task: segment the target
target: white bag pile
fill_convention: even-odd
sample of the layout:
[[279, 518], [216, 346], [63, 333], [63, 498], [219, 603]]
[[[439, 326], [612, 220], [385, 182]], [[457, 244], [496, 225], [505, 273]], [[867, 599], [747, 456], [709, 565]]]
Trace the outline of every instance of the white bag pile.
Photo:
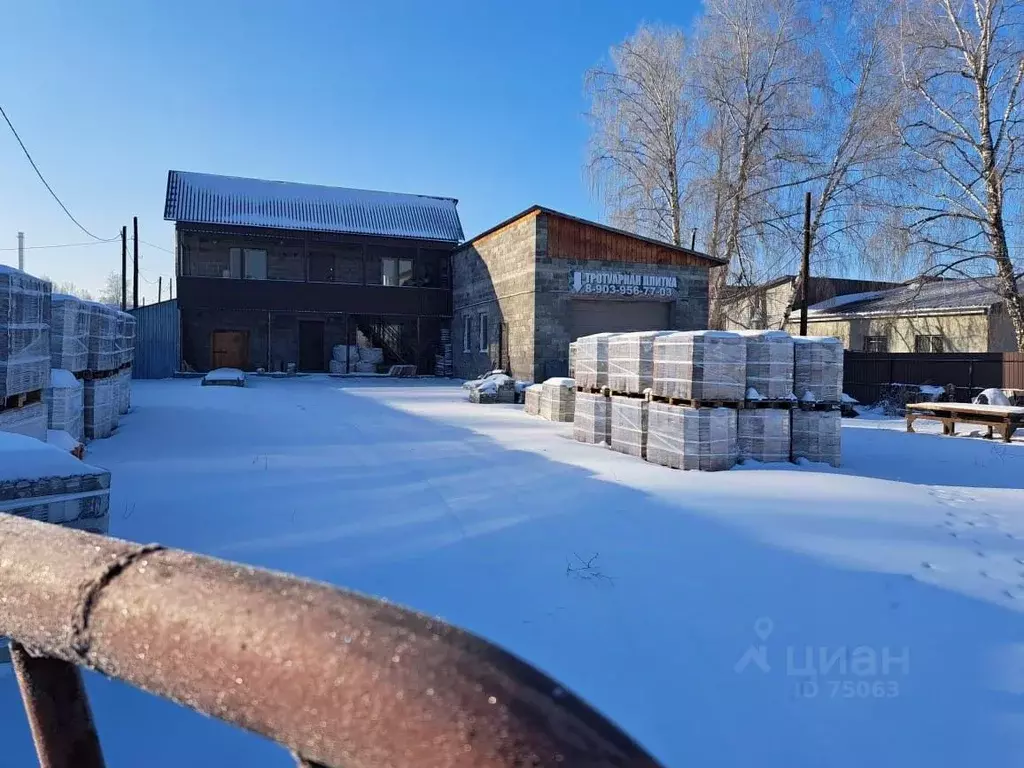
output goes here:
[[118, 423], [117, 404], [117, 376], [112, 376], [100, 379], [86, 380], [84, 384], [84, 428], [85, 436], [91, 439], [99, 439], [109, 437]]
[[654, 368], [653, 393], [661, 397], [701, 400], [739, 401], [744, 399], [746, 387], [746, 345], [741, 337], [734, 333], [719, 331], [686, 331], [657, 336], [654, 341]]
[[383, 349], [372, 347], [359, 347], [359, 362], [366, 363], [377, 365], [383, 363], [384, 358], [383, 353]]
[[648, 432], [647, 461], [672, 468], [711, 471], [726, 470], [735, 465], [738, 456], [737, 435], [737, 411], [729, 408], [696, 408], [651, 402], [648, 407]]
[[16, 408], [0, 411], [0, 432], [4, 432], [31, 437], [44, 442], [46, 441], [47, 409], [45, 402], [39, 401]]
[[49, 283], [14, 268], [0, 265], [0, 403], [9, 396], [44, 390], [49, 382], [50, 357], [49, 324], [51, 296]]
[[51, 368], [77, 372], [86, 370], [88, 361], [87, 341], [88, 335], [88, 315], [77, 297], [63, 294], [52, 294], [51, 301], [50, 341]]
[[115, 370], [120, 366], [122, 359], [122, 351], [118, 335], [118, 314], [116, 310], [95, 302], [83, 301], [82, 306], [87, 316], [88, 322], [87, 351], [87, 370], [98, 372]]
[[792, 457], [794, 461], [801, 458], [813, 462], [827, 463], [837, 467], [841, 464], [841, 412], [837, 410], [806, 410], [797, 409], [792, 411]]
[[552, 421], [565, 422], [573, 422], [576, 396], [576, 383], [573, 379], [565, 377], [556, 377], [546, 380], [542, 385], [542, 395], [540, 409], [540, 415], [544, 418]]
[[746, 399], [788, 400], [793, 399], [794, 363], [794, 341], [788, 333], [778, 330], [752, 330], [735, 332], [744, 339], [746, 347]]
[[799, 401], [808, 402], [837, 403], [841, 401], [843, 377], [843, 346], [839, 339], [832, 337], [798, 337], [793, 337], [794, 345], [794, 392]]
[[610, 398], [603, 395], [576, 391], [573, 418], [573, 436], [577, 441], [594, 444], [609, 444], [611, 415], [610, 410]]
[[599, 333], [580, 338], [576, 340], [575, 360], [574, 367], [575, 374], [574, 378], [577, 386], [590, 389], [603, 387], [608, 385], [608, 348], [609, 340], [616, 335], [609, 333]]
[[614, 392], [641, 394], [646, 390], [653, 387], [654, 373], [654, 344], [658, 337], [670, 335], [673, 333], [660, 330], [617, 334], [608, 340], [608, 386]]
[[543, 388], [543, 384], [534, 384], [527, 387], [524, 392], [524, 410], [526, 414], [531, 415], [539, 416], [541, 409], [541, 403]]
[[738, 411], [738, 453], [741, 460], [752, 460], [765, 463], [776, 462], [789, 462], [791, 457], [791, 421], [789, 409], [767, 408], [748, 409]]
[[50, 430], [58, 430], [66, 432], [77, 441], [84, 440], [84, 385], [69, 371], [61, 369], [51, 369], [50, 387], [48, 400], [49, 412], [48, 426]]
[[648, 434], [648, 402], [643, 399], [618, 396], [611, 396], [610, 447], [615, 451], [646, 459]]

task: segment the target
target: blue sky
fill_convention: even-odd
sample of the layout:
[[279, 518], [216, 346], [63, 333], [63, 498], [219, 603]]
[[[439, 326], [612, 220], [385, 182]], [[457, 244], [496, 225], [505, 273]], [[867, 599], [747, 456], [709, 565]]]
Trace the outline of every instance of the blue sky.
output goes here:
[[[93, 0], [87, 3], [34, 0], [5, 7], [5, 40], [0, 49], [0, 100], [41, 169], [75, 216], [99, 237], [115, 237], [134, 213], [140, 217], [140, 239], [170, 249], [173, 227], [161, 217], [168, 168], [458, 197], [465, 234], [473, 234], [532, 204], [541, 203], [587, 217], [601, 217], [581, 172], [587, 133], [582, 75], [643, 20], [688, 25], [699, 9], [699, 2], [486, 2], [402, 2], [187, 0], [172, 2]], [[35, 177], [5, 125], [0, 127], [0, 248], [15, 248], [17, 229], [25, 230], [27, 246], [89, 241], [65, 216]], [[26, 269], [96, 290], [120, 261], [120, 245], [27, 251]], [[157, 276], [174, 273], [170, 254], [142, 245], [143, 295], [154, 301]], [[14, 250], [0, 250], [0, 263], [16, 263]]]

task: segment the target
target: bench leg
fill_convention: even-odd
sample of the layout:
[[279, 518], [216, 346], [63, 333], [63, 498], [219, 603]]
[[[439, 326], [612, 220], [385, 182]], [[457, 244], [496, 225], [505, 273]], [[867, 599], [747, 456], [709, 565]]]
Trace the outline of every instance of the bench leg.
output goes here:
[[955, 428], [956, 424], [955, 421], [950, 420], [949, 425], [949, 435], [953, 436], [954, 434], [955, 436]]
[[1012, 437], [1016, 430], [1015, 426], [1008, 424], [1003, 427], [1003, 441], [1010, 444]]
[[914, 433], [913, 423], [916, 419], [916, 416], [908, 413], [906, 416], [906, 431], [909, 433]]
[[987, 428], [987, 433], [983, 436], [987, 439], [993, 439], [994, 435], [993, 430], [993, 426], [989, 425]]

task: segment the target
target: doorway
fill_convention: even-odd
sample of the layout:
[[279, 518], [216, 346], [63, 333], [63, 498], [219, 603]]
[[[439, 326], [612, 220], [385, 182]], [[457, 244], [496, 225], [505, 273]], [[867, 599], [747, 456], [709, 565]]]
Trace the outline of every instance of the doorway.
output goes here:
[[222, 368], [236, 368], [242, 370], [249, 370], [249, 331], [214, 331], [211, 335], [211, 363], [213, 369]]
[[299, 321], [299, 371], [321, 372], [325, 370], [324, 337], [325, 322], [321, 321]]

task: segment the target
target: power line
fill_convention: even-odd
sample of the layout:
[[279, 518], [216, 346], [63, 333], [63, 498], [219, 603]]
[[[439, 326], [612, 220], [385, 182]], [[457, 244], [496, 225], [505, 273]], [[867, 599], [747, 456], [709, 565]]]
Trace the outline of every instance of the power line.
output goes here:
[[156, 245], [140, 239], [139, 242], [144, 245], [163, 251], [174, 256], [174, 252], [171, 250], [158, 245]]
[[26, 157], [40, 180], [70, 220], [80, 229], [95, 240], [102, 242], [111, 242], [97, 236], [85, 228], [70, 212], [51, 187], [42, 174], [2, 106], [0, 106], [0, 112], [16, 139]]
[[[23, 250], [50, 249], [77, 247], [84, 247], [110, 243], [120, 238], [114, 238], [110, 240], [98, 240], [89, 242], [77, 243], [71, 243], [47, 245], [25, 246]], [[10, 247], [0, 248], [0, 251], [15, 251], [19, 249]]]

